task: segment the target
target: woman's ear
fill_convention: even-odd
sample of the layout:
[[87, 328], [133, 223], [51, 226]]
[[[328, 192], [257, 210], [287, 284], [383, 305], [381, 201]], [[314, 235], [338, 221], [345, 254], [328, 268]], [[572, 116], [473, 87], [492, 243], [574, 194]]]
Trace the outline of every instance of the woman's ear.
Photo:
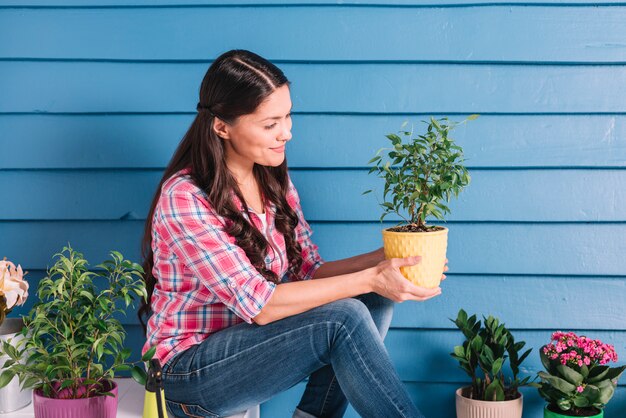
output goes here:
[[223, 121], [219, 118], [218, 117], [214, 117], [212, 123], [212, 128], [216, 134], [220, 137], [224, 139], [230, 139], [230, 126]]

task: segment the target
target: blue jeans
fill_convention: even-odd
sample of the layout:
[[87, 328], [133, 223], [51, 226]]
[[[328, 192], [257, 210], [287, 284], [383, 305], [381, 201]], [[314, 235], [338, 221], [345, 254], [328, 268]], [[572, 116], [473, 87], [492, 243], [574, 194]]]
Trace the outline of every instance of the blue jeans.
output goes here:
[[352, 298], [343, 299], [264, 325], [242, 323], [216, 332], [204, 341], [177, 355], [164, 365], [163, 374], [168, 414], [175, 417], [220, 417], [234, 414], [266, 401], [297, 384], [309, 375], [309, 380], [301, 400], [293, 416], [297, 418], [342, 417], [350, 401], [354, 409], [363, 417], [391, 417], [424, 418], [412, 402], [391, 361], [383, 342], [392, 318], [394, 302], [372, 292]]

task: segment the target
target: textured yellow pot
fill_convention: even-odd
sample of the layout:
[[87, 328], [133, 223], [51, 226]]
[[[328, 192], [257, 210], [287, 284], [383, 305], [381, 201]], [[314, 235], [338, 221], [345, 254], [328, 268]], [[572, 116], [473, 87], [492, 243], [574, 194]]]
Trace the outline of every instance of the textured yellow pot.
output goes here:
[[434, 288], [439, 286], [444, 269], [446, 256], [447, 246], [448, 228], [443, 228], [445, 229], [432, 232], [393, 232], [386, 229], [382, 231], [383, 237], [384, 250], [386, 259], [395, 258], [401, 258], [413, 256], [422, 256], [421, 262], [413, 266], [401, 267], [400, 270], [405, 277], [416, 285], [429, 288]]

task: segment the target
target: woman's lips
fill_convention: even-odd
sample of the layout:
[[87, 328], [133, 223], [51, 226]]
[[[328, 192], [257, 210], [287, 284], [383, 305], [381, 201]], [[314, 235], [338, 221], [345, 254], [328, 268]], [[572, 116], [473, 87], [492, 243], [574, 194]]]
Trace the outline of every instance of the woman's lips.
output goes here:
[[280, 153], [284, 152], [285, 148], [284, 144], [283, 146], [282, 146], [275, 148], [269, 148], [272, 150], [278, 153]]

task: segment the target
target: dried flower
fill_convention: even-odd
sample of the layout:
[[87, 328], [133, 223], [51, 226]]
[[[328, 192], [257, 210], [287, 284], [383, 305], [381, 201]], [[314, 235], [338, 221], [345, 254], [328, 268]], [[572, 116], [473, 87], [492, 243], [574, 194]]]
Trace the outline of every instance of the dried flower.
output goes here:
[[28, 290], [29, 286], [23, 277], [29, 272], [23, 272], [20, 264], [16, 267], [12, 262], [8, 261], [7, 262], [6, 257], [0, 262], [0, 296], [4, 296], [6, 300], [6, 305], [5, 312], [10, 311], [13, 307], [22, 305], [26, 300], [28, 296]]

